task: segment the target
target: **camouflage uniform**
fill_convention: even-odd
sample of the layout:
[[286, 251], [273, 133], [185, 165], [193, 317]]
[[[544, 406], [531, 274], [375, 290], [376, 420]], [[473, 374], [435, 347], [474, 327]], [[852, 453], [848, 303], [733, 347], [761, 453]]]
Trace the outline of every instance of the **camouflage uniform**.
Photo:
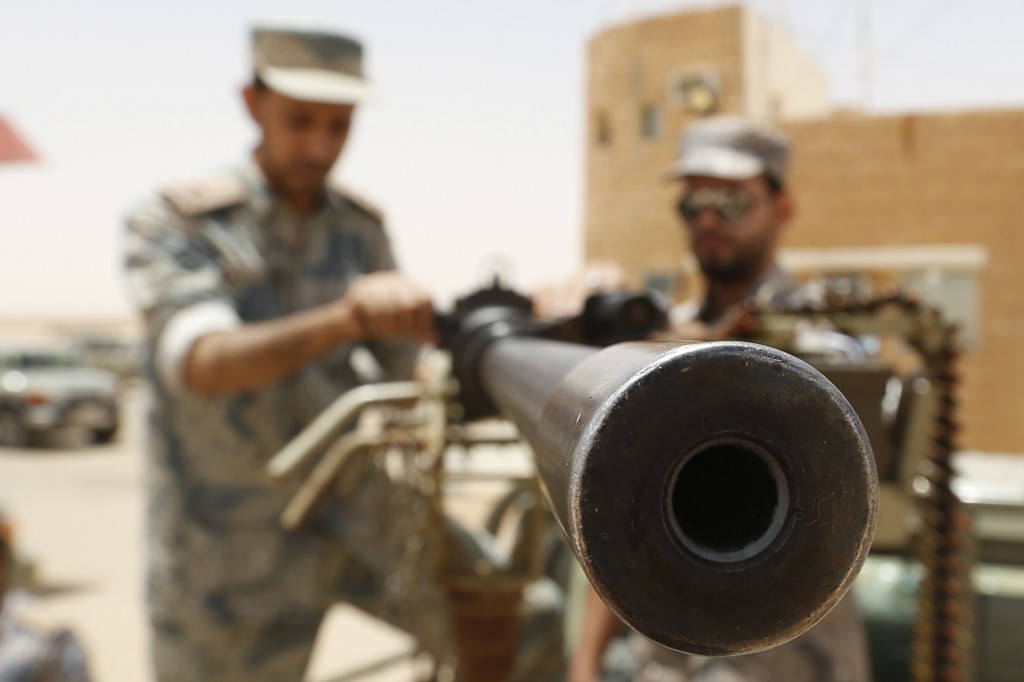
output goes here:
[[[751, 288], [746, 297], [755, 300], [758, 304], [772, 308], [782, 308], [795, 306], [808, 301], [810, 292], [799, 285], [793, 277], [778, 266], [774, 266], [771, 271]], [[710, 298], [706, 297], [703, 301], [689, 300], [674, 307], [671, 312], [672, 321], [678, 323], [696, 321], [706, 324], [714, 324], [724, 316], [724, 311], [716, 316]]]
[[[761, 653], [713, 658], [679, 653], [637, 637], [634, 644], [639, 669], [633, 682], [866, 682], [871, 678], [865, 630], [853, 596], [850, 592], [836, 607], [811, 629], [787, 643]], [[775, 267], [748, 295], [767, 307], [788, 307], [815, 299], [815, 295], [779, 267]], [[809, 348], [811, 352], [837, 351], [853, 361], [861, 351], [853, 340], [834, 332], [827, 332], [827, 336], [815, 335], [808, 343], [820, 344], [824, 338], [827, 349]], [[698, 321], [713, 325], [718, 319], [711, 314], [709, 302], [705, 300], [700, 307], [684, 304], [672, 312], [674, 321], [681, 322], [685, 316], [695, 317]]]
[[[331, 189], [317, 214], [301, 218], [272, 196], [255, 162], [204, 187], [178, 187], [145, 205], [129, 218], [126, 244], [128, 285], [148, 324], [148, 373], [153, 389], [148, 473], [148, 593], [159, 681], [299, 680], [307, 663], [325, 609], [338, 600], [353, 602], [372, 611], [398, 539], [387, 537], [386, 492], [368, 484], [354, 500], [336, 500], [325, 516], [336, 521], [331, 528], [320, 522], [294, 534], [281, 531], [277, 518], [299, 484], [272, 481], [264, 470], [265, 463], [335, 398], [361, 381], [353, 359], [356, 344], [346, 344], [287, 379], [263, 390], [221, 397], [203, 398], [184, 387], [180, 369], [191, 342], [203, 333], [278, 318], [338, 299], [360, 275], [395, 267], [379, 216], [345, 194]], [[366, 343], [389, 379], [409, 374], [417, 349], [413, 343]], [[443, 599], [437, 593], [437, 619], [444, 622]], [[370, 469], [352, 475], [379, 479]]]
[[84, 651], [75, 636], [67, 630], [48, 631], [30, 624], [30, 619], [18, 613], [13, 600], [10, 594], [0, 610], [0, 682], [89, 682], [90, 677]]
[[[795, 310], [805, 305], [815, 305], [821, 303], [825, 291], [817, 287], [801, 284], [791, 275], [776, 265], [747, 293], [746, 299], [754, 301], [765, 310]], [[826, 327], [810, 324], [797, 330], [793, 351], [810, 361], [817, 360], [831, 360], [857, 363], [866, 360], [864, 349], [855, 339]], [[671, 321], [676, 324], [695, 321], [712, 326], [722, 322], [729, 311], [715, 311], [710, 298], [706, 297], [702, 302], [686, 301], [671, 309]]]

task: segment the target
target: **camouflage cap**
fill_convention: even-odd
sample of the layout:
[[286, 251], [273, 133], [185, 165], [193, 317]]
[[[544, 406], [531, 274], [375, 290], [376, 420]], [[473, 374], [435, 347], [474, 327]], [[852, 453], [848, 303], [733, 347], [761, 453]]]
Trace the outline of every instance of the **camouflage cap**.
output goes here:
[[369, 99], [373, 93], [363, 74], [363, 49], [358, 41], [327, 26], [310, 23], [277, 23], [263, 22], [253, 26], [253, 67], [256, 75], [272, 90], [299, 100], [342, 104], [357, 103]]
[[742, 180], [765, 174], [781, 184], [785, 183], [789, 150], [789, 139], [784, 133], [769, 126], [739, 117], [723, 116], [705, 119], [692, 124], [684, 133], [681, 140], [679, 158], [671, 172], [672, 176], [678, 178], [697, 175], [733, 180]]

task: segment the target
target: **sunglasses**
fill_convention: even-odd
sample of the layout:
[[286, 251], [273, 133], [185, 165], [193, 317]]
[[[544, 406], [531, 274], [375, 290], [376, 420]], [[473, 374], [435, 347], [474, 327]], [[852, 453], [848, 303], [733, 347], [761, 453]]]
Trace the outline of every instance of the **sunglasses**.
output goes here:
[[739, 224], [747, 217], [759, 201], [747, 191], [737, 188], [702, 188], [685, 194], [679, 202], [677, 208], [679, 214], [688, 224], [696, 221], [703, 210], [708, 209], [713, 210], [717, 216], [727, 223], [733, 225]]

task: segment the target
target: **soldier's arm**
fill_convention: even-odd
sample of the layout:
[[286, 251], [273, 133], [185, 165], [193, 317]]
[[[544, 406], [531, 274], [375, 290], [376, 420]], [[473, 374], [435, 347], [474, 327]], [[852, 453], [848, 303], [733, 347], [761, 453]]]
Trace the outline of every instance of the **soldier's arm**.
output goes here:
[[[238, 314], [234, 297], [226, 282], [222, 263], [195, 237], [188, 215], [211, 208], [209, 201], [197, 206], [185, 206], [183, 200], [165, 198], [148, 203], [130, 217], [125, 241], [128, 288], [147, 322], [157, 379], [169, 390], [189, 389], [208, 397], [255, 390], [275, 383], [329, 352], [335, 345], [349, 341], [428, 336], [432, 330], [433, 314], [429, 298], [421, 289], [388, 267], [354, 281], [344, 296], [329, 304], [279, 319], [255, 323], [243, 323]], [[214, 196], [223, 204], [238, 198], [229, 193]], [[186, 199], [209, 198], [209, 194], [194, 193]]]
[[588, 586], [579, 642], [571, 659], [569, 669], [568, 682], [600, 682], [603, 656], [610, 642], [623, 628], [622, 622], [608, 608], [593, 588]]
[[189, 388], [203, 395], [211, 396], [256, 390], [276, 383], [323, 356], [338, 344], [352, 341], [372, 339], [411, 338], [428, 339], [433, 329], [433, 309], [429, 296], [406, 277], [393, 271], [368, 274], [355, 281], [342, 298], [330, 304], [271, 321], [241, 325], [234, 329], [209, 333], [194, 341], [184, 363], [184, 379]]
[[[414, 335], [375, 336], [363, 345], [376, 361], [376, 370], [365, 378], [374, 381], [402, 381], [414, 376], [420, 359], [423, 341], [433, 342], [433, 318], [431, 314], [431, 330], [418, 329]], [[372, 228], [363, 230], [362, 235], [365, 243], [363, 268], [365, 272], [395, 271], [398, 267], [387, 233], [384, 229], [382, 214], [376, 207], [346, 187], [335, 185], [334, 187], [364, 219], [368, 219], [364, 224], [373, 224]]]

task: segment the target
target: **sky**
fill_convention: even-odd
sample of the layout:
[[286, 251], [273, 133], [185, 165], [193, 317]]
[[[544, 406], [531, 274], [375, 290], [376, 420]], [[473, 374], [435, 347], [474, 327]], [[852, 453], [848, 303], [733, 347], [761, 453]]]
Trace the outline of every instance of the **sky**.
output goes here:
[[[582, 259], [586, 62], [586, 43], [604, 27], [653, 15], [732, 3], [653, 0], [372, 0], [176, 0], [172, 2], [125, 0], [0, 0], [0, 112], [43, 158], [39, 163], [0, 165], [0, 318], [125, 318], [133, 313], [121, 279], [120, 239], [125, 213], [167, 183], [201, 176], [242, 162], [258, 140], [244, 113], [239, 93], [249, 75], [248, 30], [252, 20], [270, 17], [320, 18], [348, 29], [366, 44], [367, 70], [381, 97], [363, 108], [335, 175], [383, 208], [401, 266], [436, 294], [440, 305], [484, 282], [497, 269], [513, 284], [528, 289], [567, 275]], [[859, 106], [872, 113], [1024, 107], [1024, 48], [1018, 35], [1024, 23], [1024, 2], [1009, 0], [748, 0], [745, 5], [782, 27], [826, 74], [835, 106]]]

